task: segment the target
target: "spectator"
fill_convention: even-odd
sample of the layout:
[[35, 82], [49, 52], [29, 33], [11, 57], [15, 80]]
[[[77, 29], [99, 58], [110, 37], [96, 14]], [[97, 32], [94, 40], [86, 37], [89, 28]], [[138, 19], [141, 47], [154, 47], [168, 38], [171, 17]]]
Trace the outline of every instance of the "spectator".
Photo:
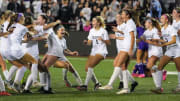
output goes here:
[[75, 12], [75, 17], [79, 17], [81, 11], [83, 7], [83, 5], [81, 4], [79, 4], [78, 7]]
[[107, 6], [104, 6], [104, 7], [100, 15], [100, 17], [101, 15], [106, 22], [107, 17], [106, 14], [106, 13], [108, 9]]
[[[63, 23], [67, 24], [70, 19], [72, 15], [72, 9], [68, 4], [68, 0], [62, 0], [62, 5], [59, 10], [59, 11], [58, 15], [59, 13], [58, 17], [62, 22]], [[68, 29], [68, 25], [64, 25], [67, 29]]]
[[55, 17], [55, 20], [57, 18], [59, 9], [59, 6], [57, 2], [53, 2], [53, 3], [50, 10], [51, 12], [52, 17]]
[[19, 8], [20, 6], [18, 2], [16, 1], [18, 0], [9, 0], [9, 5], [8, 3], [7, 9], [15, 12], [19, 12]]
[[84, 8], [85, 4], [85, 0], [80, 0], [80, 4], [84, 5], [83, 6]]
[[159, 1], [160, 0], [152, 0], [150, 9], [151, 17], [158, 18], [160, 19], [162, 11], [161, 5]]
[[25, 14], [24, 12], [24, 16], [32, 16], [30, 17], [34, 18], [34, 16], [30, 8], [27, 8]]
[[102, 10], [104, 6], [104, 5], [101, 0], [97, 0], [97, 8], [100, 8]]
[[79, 17], [77, 17], [76, 22], [77, 20], [76, 24], [77, 22], [76, 29], [78, 31], [83, 31], [83, 27], [85, 26], [86, 21], [87, 21], [82, 12], [81, 11]]
[[133, 7], [133, 1], [132, 0], [128, 0], [128, 6], [131, 10]]
[[21, 2], [19, 8], [19, 12], [24, 13], [25, 13], [26, 9], [24, 4], [24, 0], [21, 0]]
[[48, 10], [46, 15], [47, 15], [48, 20], [46, 21], [49, 23], [53, 22], [55, 20], [53, 16], [52, 15], [51, 10]]
[[119, 2], [117, 0], [113, 0], [110, 5], [110, 7], [114, 12], [116, 10], [117, 6], [118, 4], [119, 6]]
[[85, 8], [82, 9], [82, 12], [84, 16], [86, 19], [86, 20], [90, 20], [92, 11], [90, 7], [89, 9], [89, 3], [87, 2], [86, 1]]
[[115, 19], [115, 14], [116, 14], [112, 9], [110, 6], [108, 10], [106, 13], [107, 19], [107, 23], [111, 24], [114, 23]]
[[48, 5], [48, 1], [46, 0], [45, 1], [43, 0], [42, 1], [41, 9], [43, 13], [45, 13], [50, 9]]
[[97, 7], [98, 6], [94, 5], [92, 10], [91, 17], [91, 22], [93, 18], [98, 15], [97, 8]]
[[91, 26], [90, 21], [86, 21], [86, 24], [83, 28], [85, 32], [89, 32], [91, 28]]
[[42, 0], [38, 1], [33, 1], [32, 4], [34, 11], [34, 17], [37, 17], [39, 13], [40, 15], [42, 12], [41, 8], [42, 4]]
[[7, 6], [9, 2], [7, 1], [9, 0], [2, 0], [0, 11], [3, 12], [5, 12], [7, 10]]
[[97, 5], [96, 0], [91, 0], [91, 2], [89, 4], [91, 8], [92, 8]]
[[72, 3], [71, 1], [70, 5], [72, 8], [73, 13], [72, 11], [73, 14], [73, 19], [75, 19], [76, 15], [76, 9], [77, 9], [79, 4], [77, 0], [72, 0]]

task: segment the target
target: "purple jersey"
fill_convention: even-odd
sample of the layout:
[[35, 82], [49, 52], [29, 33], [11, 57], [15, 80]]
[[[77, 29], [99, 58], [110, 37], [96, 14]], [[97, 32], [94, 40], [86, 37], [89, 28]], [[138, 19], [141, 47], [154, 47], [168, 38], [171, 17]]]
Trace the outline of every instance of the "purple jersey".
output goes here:
[[[148, 50], [148, 43], [144, 42], [145, 41], [140, 41], [138, 44], [138, 49], [143, 50], [143, 51]], [[138, 39], [142, 36], [145, 30], [143, 27], [137, 27]]]

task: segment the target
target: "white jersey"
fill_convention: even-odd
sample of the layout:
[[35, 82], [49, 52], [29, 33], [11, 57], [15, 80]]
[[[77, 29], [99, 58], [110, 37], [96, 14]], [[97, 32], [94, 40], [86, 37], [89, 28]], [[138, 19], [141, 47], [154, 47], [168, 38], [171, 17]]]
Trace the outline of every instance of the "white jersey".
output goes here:
[[[22, 45], [24, 48], [24, 52], [28, 53], [35, 58], [38, 58], [39, 54], [38, 41], [30, 41], [27, 43], [23, 43]], [[44, 33], [43, 26], [38, 25], [33, 28], [37, 31], [38, 34], [31, 36], [34, 37], [38, 37], [43, 35]]]
[[[6, 48], [7, 50], [10, 46], [8, 45], [10, 45], [9, 41], [9, 37], [8, 39], [9, 36], [6, 37], [0, 37], [1, 41], [0, 46], [0, 51], [3, 58], [6, 59], [5, 57], [7, 57]], [[7, 22], [6, 20], [1, 26], [1, 31], [0, 32], [7, 32], [7, 28], [9, 24], [8, 20]]]
[[67, 47], [66, 40], [63, 36], [61, 40], [60, 38], [59, 40], [61, 44], [61, 46], [63, 50], [67, 49]]
[[6, 58], [9, 60], [17, 60], [22, 58], [25, 54], [25, 51], [24, 53], [23, 48], [21, 44], [22, 40], [24, 36], [28, 30], [26, 27], [18, 23], [14, 24], [10, 27], [15, 27], [14, 32], [13, 30], [12, 34], [9, 35], [9, 41], [10, 45], [9, 45], [10, 47], [5, 51], [9, 52], [9, 57]]
[[[148, 49], [148, 57], [155, 56], [159, 57], [162, 56], [162, 48], [151, 44], [147, 45], [149, 46]], [[147, 40], [156, 39], [160, 39], [160, 35], [159, 37], [157, 28], [153, 28], [152, 30], [146, 30], [143, 35], [146, 39]]]
[[93, 28], [91, 29], [88, 36], [88, 40], [92, 40], [92, 46], [91, 53], [95, 53], [94, 52], [97, 54], [108, 54], [107, 48], [105, 43], [100, 40], [97, 39], [101, 37], [103, 40], [109, 40], [108, 34], [106, 30], [105, 29], [101, 27], [99, 30], [97, 30]]
[[[177, 36], [177, 33], [174, 28], [170, 25], [167, 25], [169, 26], [165, 29], [163, 26], [161, 30], [163, 39], [164, 40], [167, 42], [171, 41], [173, 36]], [[175, 48], [177, 46], [176, 42], [175, 44], [169, 45], [168, 44], [167, 49], [171, 48]]]
[[[173, 20], [173, 24], [172, 25], [176, 31], [177, 33], [179, 29], [180, 31], [180, 21], [177, 22], [176, 20]], [[179, 48], [180, 46], [180, 36], [177, 36], [176, 38], [176, 42]]]
[[[136, 26], [133, 20], [131, 19], [130, 19], [125, 23], [124, 29], [123, 33], [124, 31], [124, 35], [123, 48], [120, 50], [124, 51], [129, 52], [131, 45], [131, 37], [130, 32], [134, 32], [135, 39], [137, 34]], [[136, 42], [134, 42], [134, 46], [133, 48], [135, 51], [136, 46]]]
[[[117, 51], [118, 53], [123, 46], [123, 40], [116, 39], [116, 43]], [[125, 28], [125, 23], [121, 23], [123, 24], [117, 26], [117, 28], [118, 30], [123, 32], [123, 31]], [[115, 32], [116, 37], [124, 37], [124, 35], [118, 32]]]
[[[66, 39], [64, 37], [61, 39], [59, 39], [60, 44], [61, 42], [61, 47], [63, 50], [67, 49]], [[68, 59], [64, 56], [66, 55], [63, 56], [62, 54], [61, 58], [60, 56], [58, 60], [63, 61], [68, 61]]]
[[54, 32], [52, 28], [49, 29], [45, 31], [49, 34], [48, 40], [47, 38], [48, 50], [47, 54], [50, 55], [56, 56], [59, 57], [64, 56], [63, 51], [62, 47], [61, 49], [61, 44], [58, 37], [57, 36]]

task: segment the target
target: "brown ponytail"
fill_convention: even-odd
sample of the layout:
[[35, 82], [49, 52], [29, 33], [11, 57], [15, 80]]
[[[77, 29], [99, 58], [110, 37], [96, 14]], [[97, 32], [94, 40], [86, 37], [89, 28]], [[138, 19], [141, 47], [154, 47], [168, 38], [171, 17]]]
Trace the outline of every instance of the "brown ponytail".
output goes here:
[[7, 28], [7, 30], [8, 30], [10, 26], [16, 22], [18, 17], [18, 14], [15, 14], [11, 16], [10, 22]]
[[161, 27], [158, 20], [157, 20], [153, 18], [151, 18], [152, 20], [152, 25], [157, 28], [160, 33], [161, 31]]

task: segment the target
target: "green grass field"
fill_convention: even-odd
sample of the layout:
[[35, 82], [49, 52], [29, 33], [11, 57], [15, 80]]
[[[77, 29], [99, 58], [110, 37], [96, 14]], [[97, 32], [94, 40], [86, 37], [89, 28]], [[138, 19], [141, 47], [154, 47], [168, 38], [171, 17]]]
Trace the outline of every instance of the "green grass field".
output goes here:
[[[0, 101], [62, 101], [113, 101], [117, 100], [122, 101], [180, 101], [180, 94], [174, 94], [170, 91], [177, 86], [177, 76], [175, 75], [168, 75], [167, 80], [163, 82], [164, 93], [159, 95], [151, 93], [149, 90], [154, 87], [153, 81], [152, 78], [134, 78], [139, 82], [139, 86], [136, 89], [134, 93], [129, 94], [125, 95], [118, 95], [114, 94], [119, 90], [117, 89], [119, 82], [118, 78], [114, 84], [114, 88], [113, 90], [105, 91], [93, 91], [93, 86], [95, 85], [91, 82], [90, 82], [88, 90], [88, 92], [84, 92], [78, 91], [74, 88], [67, 88], [64, 83], [62, 79], [62, 69], [52, 68], [51, 69], [52, 86], [53, 90], [57, 93], [51, 95], [43, 94], [38, 93], [36, 88], [31, 90], [35, 93], [31, 94], [17, 94], [11, 91], [8, 91], [13, 95], [8, 97], [6, 96], [4, 97], [0, 96]], [[113, 59], [107, 59], [103, 61], [98, 65], [96, 67], [94, 70], [96, 75], [98, 79], [102, 84], [102, 85], [106, 85], [113, 71], [113, 65], [112, 67]], [[84, 68], [87, 58], [68, 57], [71, 62], [72, 63], [79, 73], [83, 81], [85, 81], [84, 80], [86, 76], [85, 68]], [[171, 71], [176, 71], [175, 66], [173, 63], [171, 63], [167, 65], [166, 70]], [[68, 73], [68, 77], [72, 84], [76, 84], [76, 82], [71, 74], [72, 73]], [[129, 70], [132, 71], [132, 67], [136, 64], [134, 60], [132, 60], [130, 65], [129, 66]], [[8, 64], [8, 67], [10, 67], [10, 64]]]

